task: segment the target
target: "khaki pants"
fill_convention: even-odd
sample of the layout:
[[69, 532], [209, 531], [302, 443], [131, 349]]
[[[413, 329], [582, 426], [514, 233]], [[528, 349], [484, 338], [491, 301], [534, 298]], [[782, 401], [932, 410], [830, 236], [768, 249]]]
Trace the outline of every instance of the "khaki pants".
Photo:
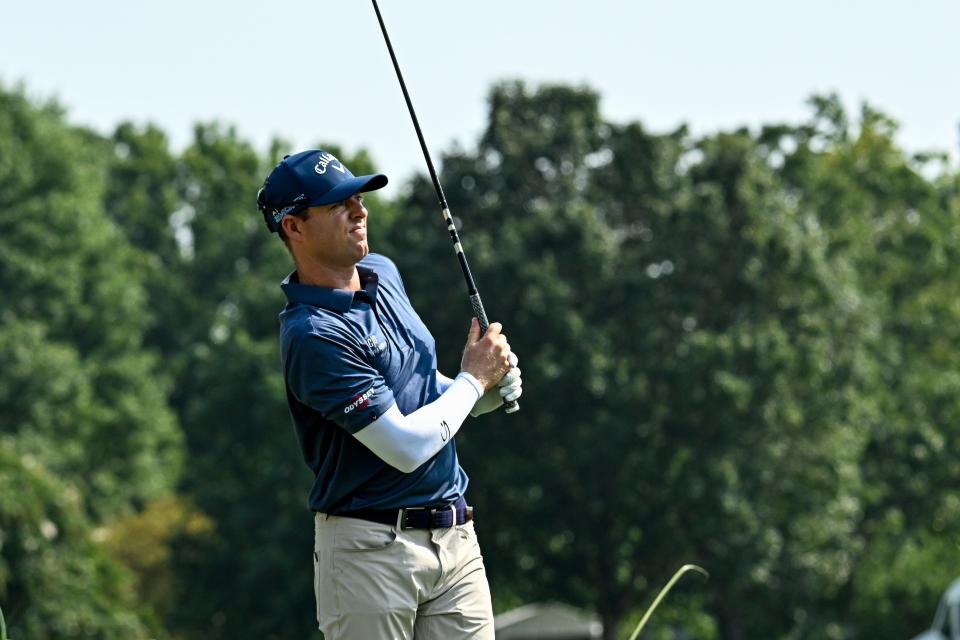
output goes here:
[[314, 580], [318, 622], [326, 640], [450, 640], [467, 638], [494, 640], [494, 627], [489, 588], [473, 522], [445, 529], [408, 529], [356, 519], [315, 514]]

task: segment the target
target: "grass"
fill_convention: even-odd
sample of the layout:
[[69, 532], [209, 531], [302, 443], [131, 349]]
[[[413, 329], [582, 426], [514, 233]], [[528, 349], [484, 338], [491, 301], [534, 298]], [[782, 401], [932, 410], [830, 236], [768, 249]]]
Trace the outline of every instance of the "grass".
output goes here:
[[669, 592], [677, 581], [686, 573], [690, 571], [695, 571], [709, 578], [709, 573], [701, 567], [691, 564], [686, 564], [677, 571], [659, 593], [640, 621], [629, 640], [636, 640], [642, 630], [660, 603]]

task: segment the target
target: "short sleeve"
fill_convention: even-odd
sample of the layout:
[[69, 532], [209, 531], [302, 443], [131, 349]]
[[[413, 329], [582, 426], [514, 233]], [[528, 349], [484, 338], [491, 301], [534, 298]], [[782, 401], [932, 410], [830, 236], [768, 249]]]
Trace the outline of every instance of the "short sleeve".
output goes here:
[[291, 342], [285, 365], [285, 374], [288, 387], [298, 401], [318, 412], [326, 419], [333, 422], [352, 434], [365, 427], [385, 413], [395, 402], [393, 394], [382, 376], [365, 358], [362, 352], [350, 345], [312, 333], [306, 333]]

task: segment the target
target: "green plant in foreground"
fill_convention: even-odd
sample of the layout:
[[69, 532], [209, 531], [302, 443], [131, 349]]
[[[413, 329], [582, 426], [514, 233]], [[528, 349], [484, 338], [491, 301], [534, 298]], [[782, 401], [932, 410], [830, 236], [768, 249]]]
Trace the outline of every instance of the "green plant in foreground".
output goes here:
[[689, 571], [695, 571], [709, 578], [709, 573], [704, 569], [696, 565], [690, 564], [685, 564], [677, 571], [663, 588], [654, 600], [641, 619], [638, 625], [628, 640], [636, 640], [642, 630], [654, 611], [680, 577]]
[[0, 608], [0, 640], [7, 640], [7, 636], [5, 622], [2, 611], [2, 608]]

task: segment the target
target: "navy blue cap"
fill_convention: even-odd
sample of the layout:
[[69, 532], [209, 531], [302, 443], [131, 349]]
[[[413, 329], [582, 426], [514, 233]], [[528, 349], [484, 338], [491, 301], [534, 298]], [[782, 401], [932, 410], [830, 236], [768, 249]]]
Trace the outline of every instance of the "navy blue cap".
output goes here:
[[344, 200], [358, 193], [376, 190], [385, 186], [389, 180], [382, 173], [356, 177], [332, 154], [323, 150], [307, 150], [296, 154], [285, 156], [270, 173], [257, 195], [258, 205], [271, 232], [280, 230], [280, 222], [284, 216], [309, 207], [330, 204]]

